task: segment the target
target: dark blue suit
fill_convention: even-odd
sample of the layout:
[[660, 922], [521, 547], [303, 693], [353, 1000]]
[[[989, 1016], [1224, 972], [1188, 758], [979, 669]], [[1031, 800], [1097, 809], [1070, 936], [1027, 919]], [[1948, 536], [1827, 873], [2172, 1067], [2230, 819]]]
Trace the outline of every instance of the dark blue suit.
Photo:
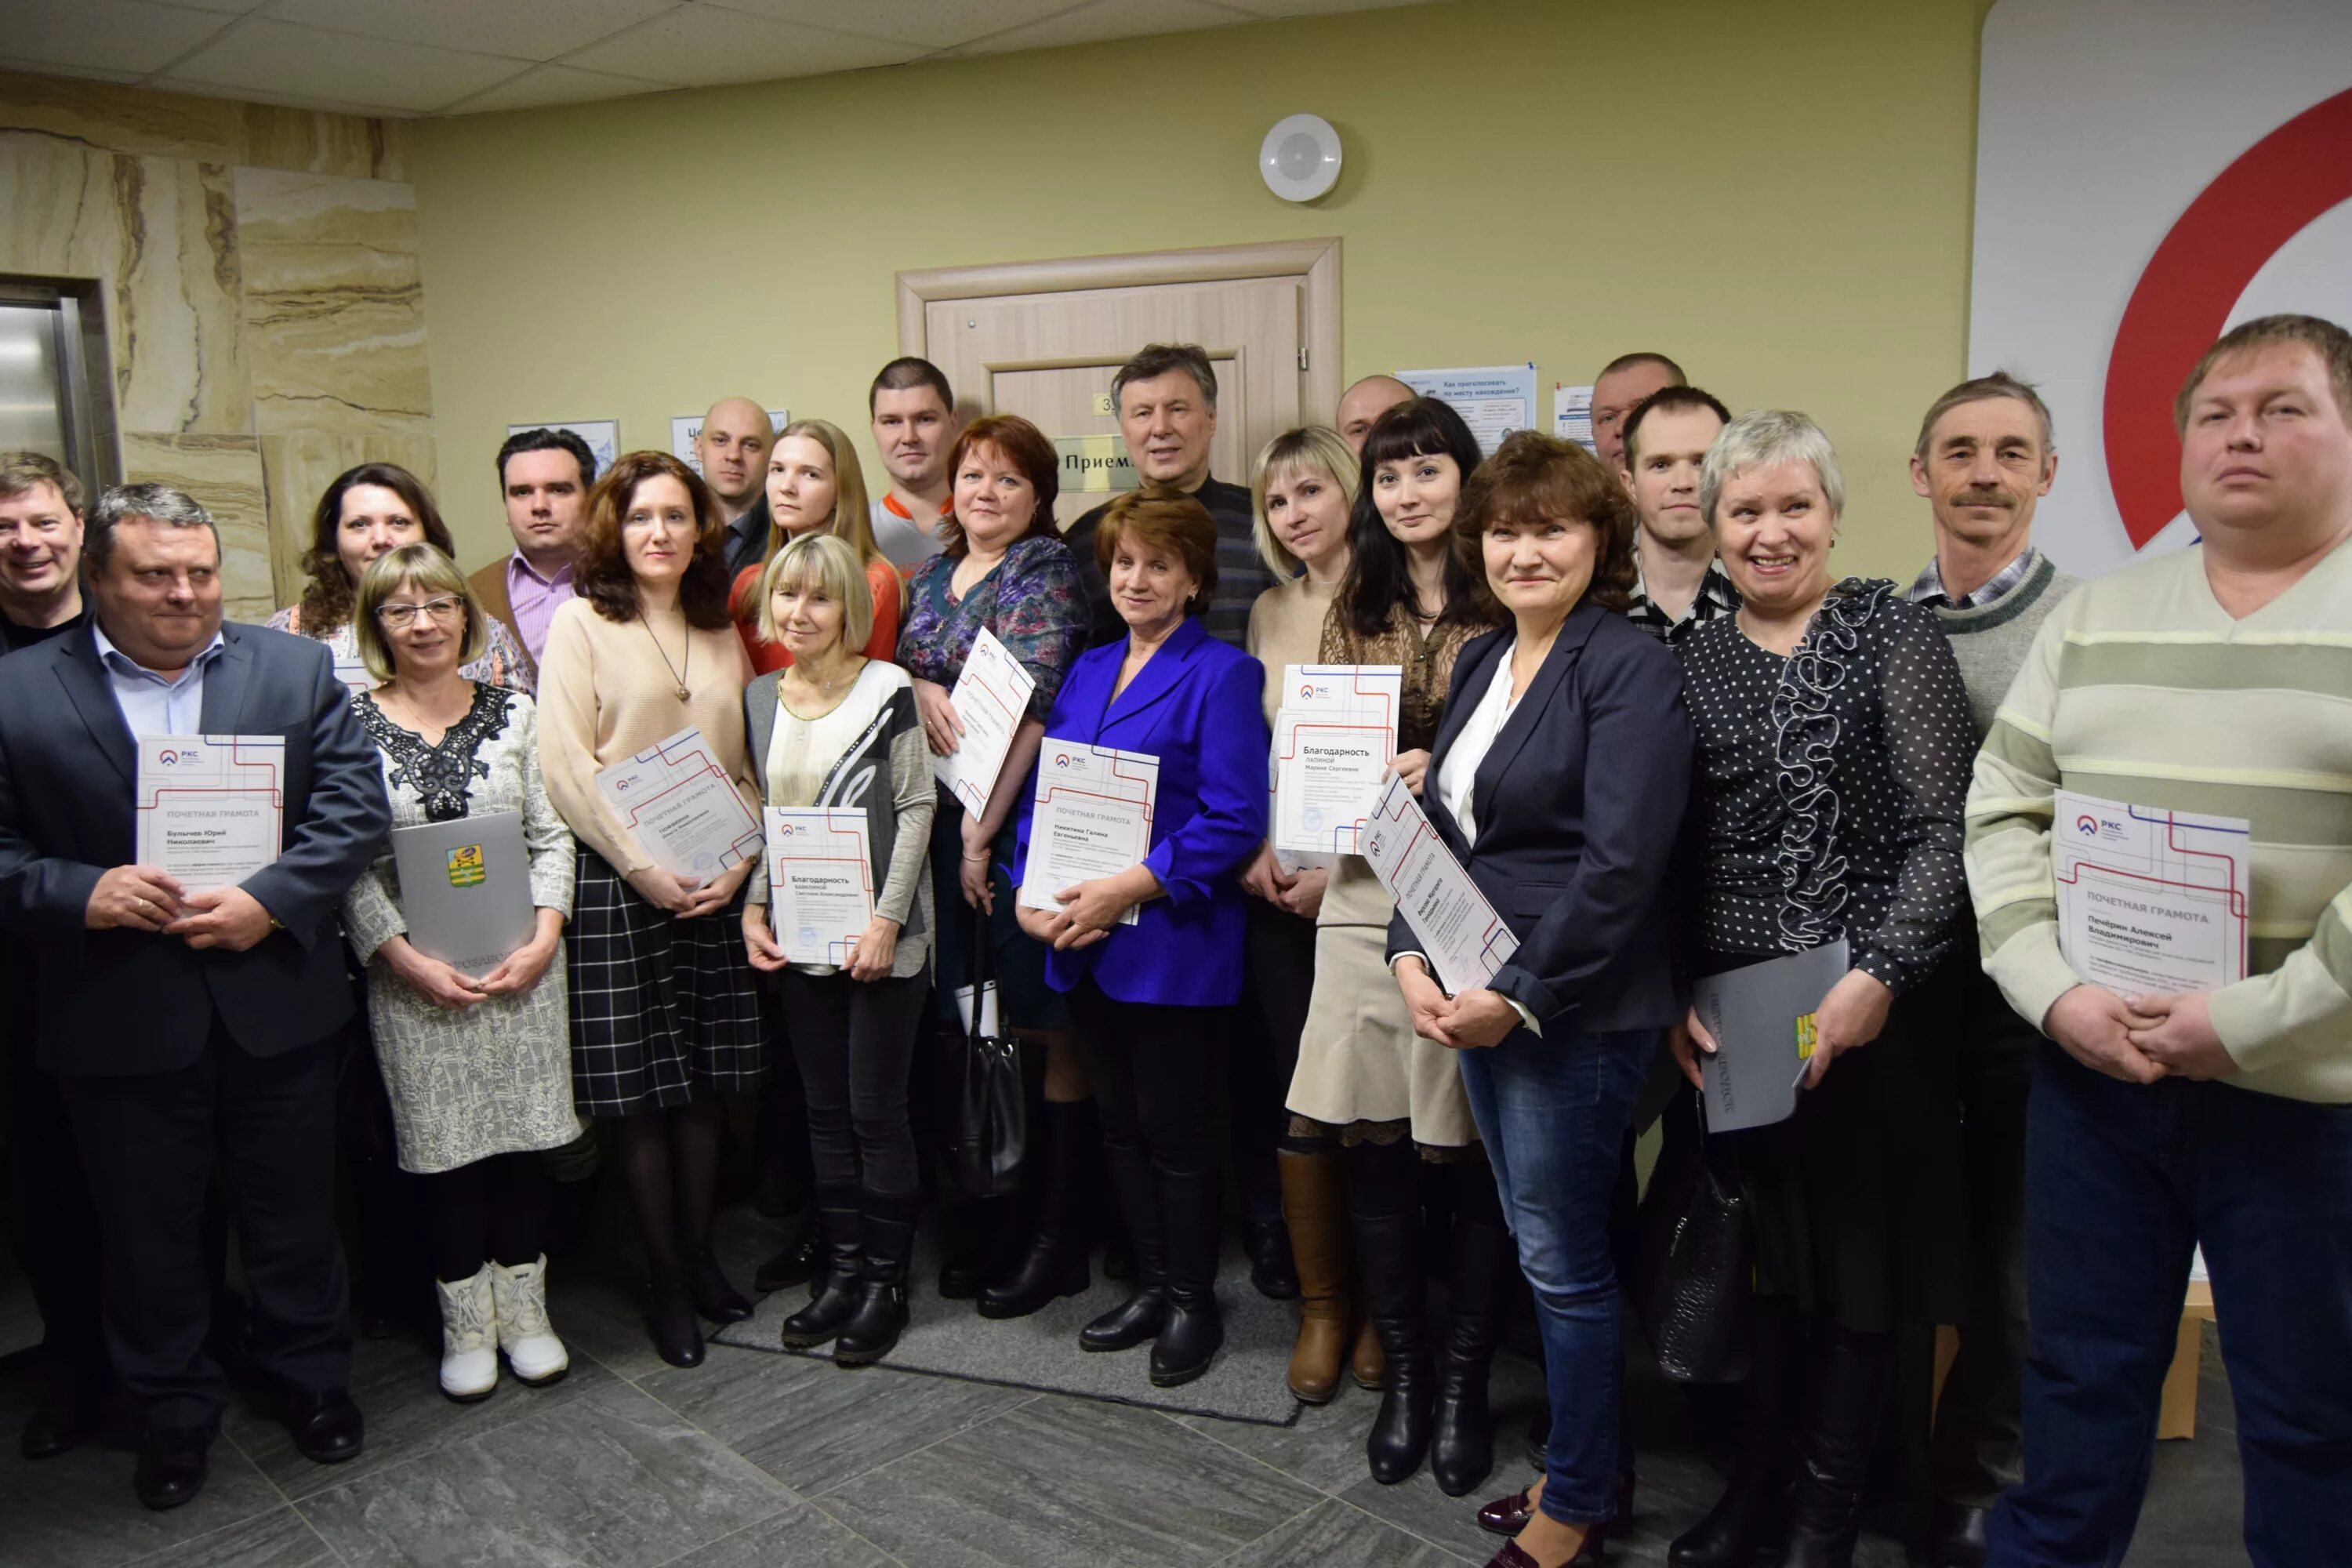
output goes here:
[[[1066, 993], [1089, 973], [1106, 994], [1123, 1002], [1198, 1006], [1231, 1005], [1240, 997], [1246, 915], [1238, 874], [1263, 841], [1266, 831], [1268, 735], [1261, 704], [1264, 668], [1257, 660], [1210, 637], [1198, 618], [1187, 618], [1116, 699], [1110, 693], [1129, 648], [1126, 639], [1085, 652], [1073, 665], [1048, 718], [1040, 766], [1055, 741], [1090, 742], [1160, 758], [1150, 848], [1144, 860], [1167, 891], [1140, 907], [1139, 925], [1115, 927], [1101, 942], [1049, 955], [1048, 984]], [[1017, 865], [1026, 868], [1034, 786], [1022, 794]]]
[[211, 1293], [200, 1246], [201, 1210], [216, 1165], [227, 1184], [254, 1312], [251, 1351], [260, 1366], [299, 1393], [324, 1394], [348, 1382], [345, 1282], [331, 1221], [333, 1090], [340, 1032], [353, 1012], [337, 915], [344, 892], [381, 848], [390, 822], [379, 757], [362, 730], [323, 643], [232, 623], [205, 678], [202, 731], [285, 737], [280, 858], [242, 884], [283, 926], [244, 952], [192, 949], [178, 936], [84, 927], [88, 900], [105, 869], [135, 862], [135, 747], [89, 631], [80, 630], [10, 658], [0, 688], [0, 928], [26, 946], [35, 963], [39, 1060], [63, 1081], [100, 1216], [106, 1258], [108, 1336], [118, 1373], [154, 1427], [212, 1427], [225, 1402], [225, 1381], [204, 1350]]

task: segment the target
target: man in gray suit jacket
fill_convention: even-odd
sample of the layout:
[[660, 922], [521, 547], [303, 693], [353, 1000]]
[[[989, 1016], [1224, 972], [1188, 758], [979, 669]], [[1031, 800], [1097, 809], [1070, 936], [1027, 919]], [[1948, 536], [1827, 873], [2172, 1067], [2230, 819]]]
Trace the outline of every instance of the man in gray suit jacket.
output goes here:
[[[197, 1494], [226, 1399], [225, 1374], [205, 1351], [210, 1296], [199, 1234], [205, 1194], [217, 1170], [227, 1192], [252, 1306], [251, 1355], [276, 1384], [297, 1448], [319, 1462], [347, 1460], [361, 1450], [362, 1420], [347, 1395], [351, 1347], [344, 1273], [333, 1226], [333, 1089], [341, 1034], [352, 1011], [336, 914], [346, 889], [380, 848], [390, 822], [379, 762], [320, 642], [222, 621], [218, 531], [192, 498], [161, 484], [110, 489], [89, 515], [85, 543], [93, 623], [12, 658], [0, 689], [0, 926], [30, 954], [39, 1064], [61, 1080], [96, 1202], [104, 1256], [106, 1334], [121, 1384], [144, 1408], [135, 1491], [149, 1508], [174, 1507]], [[136, 864], [136, 740], [195, 734], [283, 737], [279, 857], [236, 888], [192, 892], [161, 868]]]

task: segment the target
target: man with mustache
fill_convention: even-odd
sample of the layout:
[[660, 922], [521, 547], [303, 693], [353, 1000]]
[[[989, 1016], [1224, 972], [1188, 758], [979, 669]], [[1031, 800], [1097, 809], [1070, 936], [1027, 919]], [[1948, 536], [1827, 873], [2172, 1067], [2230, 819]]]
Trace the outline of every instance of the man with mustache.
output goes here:
[[[1936, 1413], [1931, 1447], [1937, 1562], [1946, 1564], [1980, 1564], [1990, 1509], [2021, 1476], [2021, 1381], [2026, 1351], [2023, 1193], [2027, 1101], [2038, 1031], [2014, 1013], [1982, 971], [1971, 966], [1964, 994], [1959, 1072], [1972, 1229], [1974, 1307]], [[2046, 616], [2077, 585], [2031, 542], [2034, 511], [2058, 471], [2049, 412], [2032, 387], [2004, 372], [1962, 383], [1936, 400], [1924, 418], [1910, 465], [1913, 489], [1931, 504], [1937, 553], [1909, 590], [1911, 598], [1936, 610], [1959, 661], [1980, 743]]]
[[942, 549], [937, 524], [952, 511], [952, 481], [947, 461], [961, 426], [949, 381], [929, 361], [911, 356], [893, 360], [877, 374], [869, 390], [869, 414], [874, 442], [892, 481], [888, 490], [868, 507], [876, 543], [903, 577]]

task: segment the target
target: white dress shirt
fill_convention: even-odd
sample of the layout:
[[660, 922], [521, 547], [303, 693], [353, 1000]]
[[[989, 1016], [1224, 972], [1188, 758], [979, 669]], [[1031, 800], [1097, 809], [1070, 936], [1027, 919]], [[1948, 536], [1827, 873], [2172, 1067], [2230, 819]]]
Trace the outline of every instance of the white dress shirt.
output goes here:
[[160, 735], [194, 735], [201, 732], [204, 687], [208, 668], [218, 658], [226, 644], [217, 628], [212, 641], [173, 679], [143, 668], [112, 644], [95, 617], [90, 626], [100, 661], [108, 672], [117, 705], [135, 741]]

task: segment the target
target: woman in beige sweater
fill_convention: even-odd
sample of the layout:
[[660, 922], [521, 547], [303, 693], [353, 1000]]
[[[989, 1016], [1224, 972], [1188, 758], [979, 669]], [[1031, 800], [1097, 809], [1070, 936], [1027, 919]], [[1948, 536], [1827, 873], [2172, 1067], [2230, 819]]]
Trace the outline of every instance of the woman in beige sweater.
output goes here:
[[657, 1352], [673, 1365], [698, 1364], [704, 1350], [696, 1314], [726, 1323], [751, 1316], [751, 1306], [727, 1283], [707, 1237], [719, 1163], [724, 1094], [757, 1087], [764, 1072], [763, 1044], [752, 972], [740, 934], [742, 888], [758, 848], [698, 879], [666, 870], [601, 795], [596, 775], [694, 726], [710, 760], [733, 781], [756, 825], [760, 800], [748, 761], [741, 696], [751, 671], [728, 612], [723, 531], [711, 494], [694, 472], [664, 453], [625, 455], [593, 490], [587, 545], [574, 573], [576, 598], [559, 608], [550, 627], [540, 679], [540, 752], [547, 795], [581, 842], [569, 955], [574, 1101], [581, 1115], [615, 1119], [621, 1161], [651, 1274], [647, 1324]]

